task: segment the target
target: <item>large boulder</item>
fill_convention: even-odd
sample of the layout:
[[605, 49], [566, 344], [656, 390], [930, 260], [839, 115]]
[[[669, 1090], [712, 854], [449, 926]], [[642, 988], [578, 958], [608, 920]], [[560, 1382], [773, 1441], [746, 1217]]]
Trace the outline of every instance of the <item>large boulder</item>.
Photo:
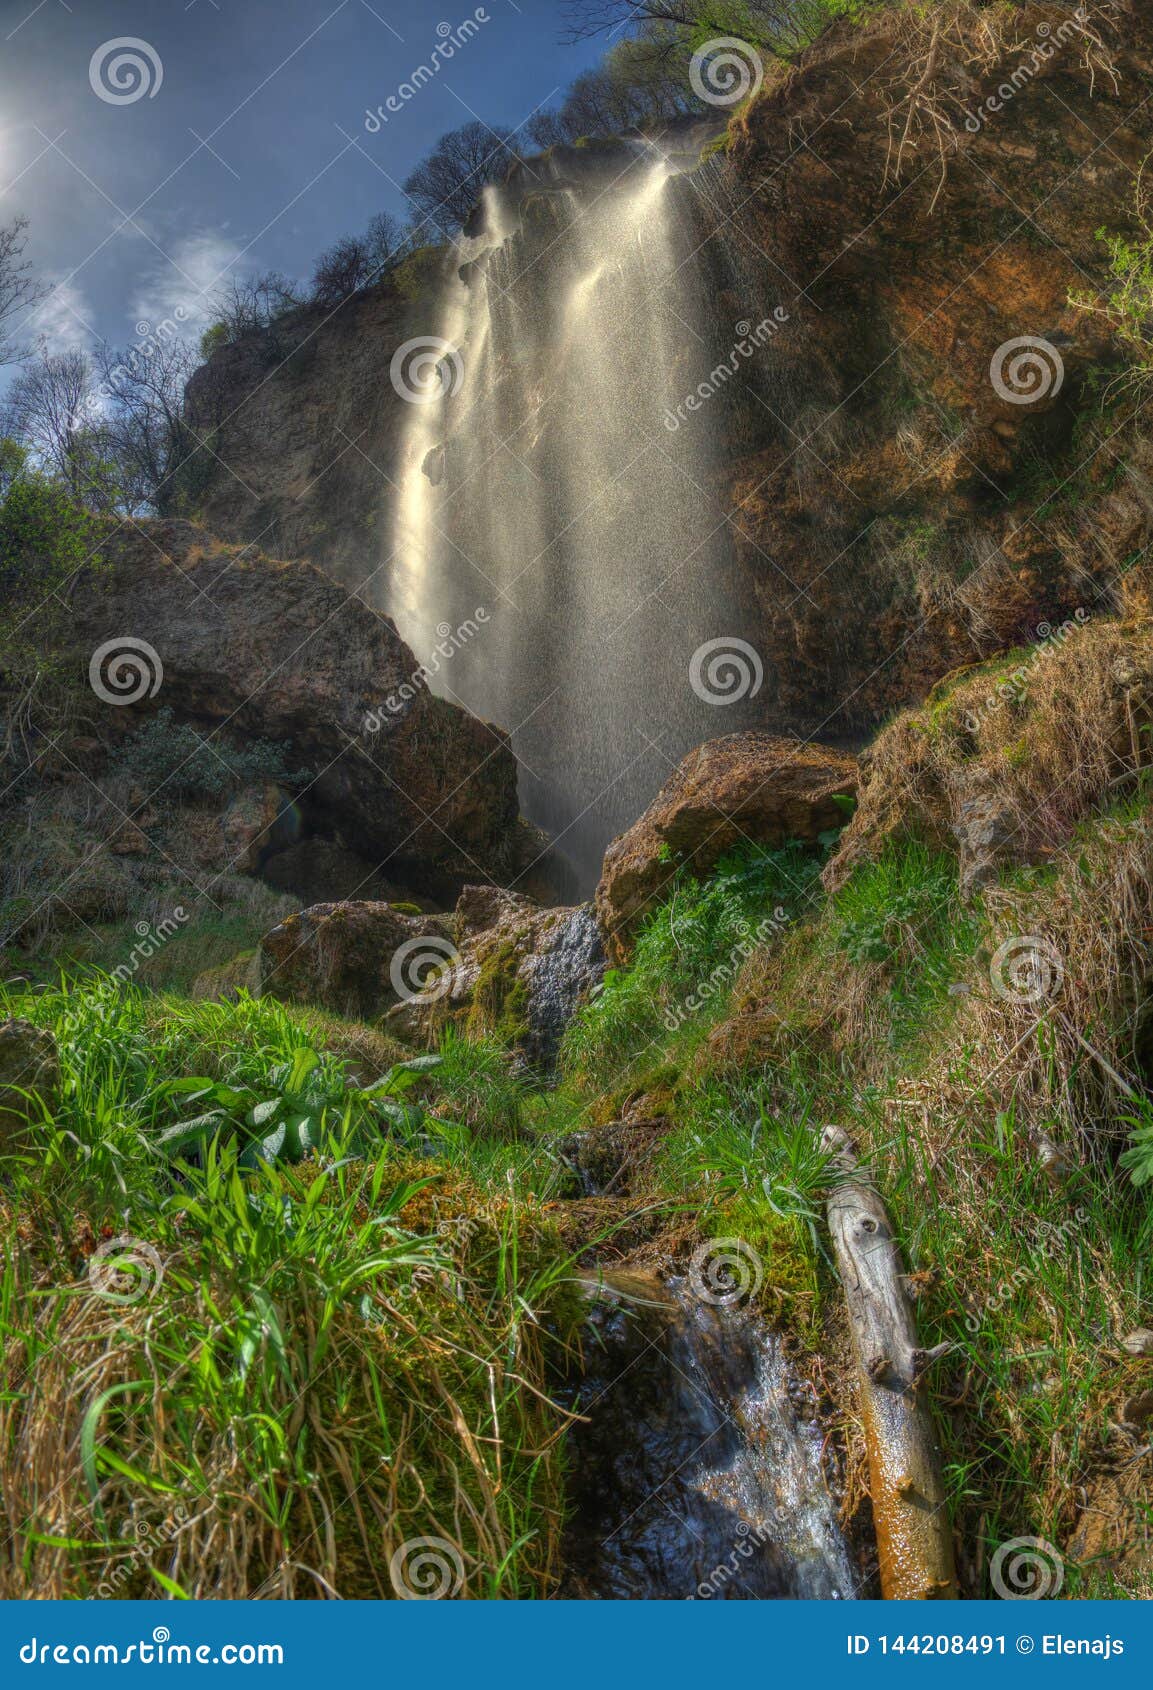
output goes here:
[[[106, 743], [139, 724], [144, 714], [164, 705], [203, 730], [226, 727], [230, 735], [291, 743], [293, 764], [308, 771], [304, 803], [352, 848], [376, 860], [419, 865], [426, 877], [490, 873], [504, 865], [517, 821], [516, 765], [507, 734], [432, 694], [417, 673], [419, 665], [391, 620], [308, 564], [276, 562], [252, 550], [224, 546], [190, 522], [136, 523], [106, 541], [103, 566], [84, 572], [74, 598], [75, 644], [93, 682], [96, 730]], [[123, 669], [117, 687], [116, 652], [127, 647], [136, 678]]]
[[820, 835], [845, 821], [843, 801], [856, 791], [856, 759], [824, 745], [779, 738], [762, 731], [749, 731], [706, 742], [687, 755], [642, 817], [609, 847], [595, 898], [596, 915], [612, 962], [626, 962], [638, 928], [679, 868], [704, 875], [725, 854], [748, 842], [776, 846], [794, 840], [816, 843]]
[[564, 1029], [591, 989], [603, 977], [605, 958], [591, 905], [546, 909], [527, 897], [488, 885], [464, 887], [454, 917], [455, 958], [452, 965], [421, 993], [397, 1005], [388, 1016], [388, 1030], [411, 1041], [430, 1042], [451, 1023], [474, 1036], [493, 1036], [515, 1049], [535, 1066], [546, 1069], [554, 1062]]
[[59, 1094], [60, 1073], [56, 1045], [51, 1033], [22, 1019], [9, 1019], [0, 1024], [0, 1154], [17, 1151], [25, 1147], [29, 1126], [54, 1110]]
[[259, 974], [261, 992], [284, 1000], [312, 1004], [351, 1018], [374, 1020], [398, 1002], [419, 992], [431, 974], [438, 975], [455, 958], [451, 916], [408, 914], [385, 902], [348, 901], [316, 905], [286, 918], [265, 936], [260, 945]]

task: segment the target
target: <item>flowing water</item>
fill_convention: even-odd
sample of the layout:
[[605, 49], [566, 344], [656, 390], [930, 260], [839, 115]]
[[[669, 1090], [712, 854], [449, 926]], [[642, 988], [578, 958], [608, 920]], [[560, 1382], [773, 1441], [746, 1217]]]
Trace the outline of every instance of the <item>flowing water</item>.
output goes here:
[[594, 1302], [588, 1370], [575, 1402], [586, 1418], [569, 1434], [570, 1484], [575, 1507], [566, 1550], [567, 1596], [618, 1599], [848, 1599], [856, 1590], [853, 1568], [826, 1482], [819, 1425], [789, 1372], [775, 1337], [751, 1314], [702, 1301], [682, 1281], [608, 1274]]
[[487, 191], [481, 233], [461, 240], [441, 293], [435, 350], [444, 352], [438, 372], [406, 410], [388, 608], [420, 659], [443, 646], [434, 687], [510, 730], [522, 767], [522, 806], [574, 863], [582, 890], [595, 882], [606, 842], [636, 818], [688, 748], [748, 724], [759, 683], [754, 661], [738, 649], [730, 665], [716, 660], [743, 628], [733, 584], [730, 523], [715, 486], [721, 397], [683, 407], [717, 361], [700, 232], [700, 198], [677, 158], [638, 141], [582, 168], [577, 149], [524, 166], [515, 185]]

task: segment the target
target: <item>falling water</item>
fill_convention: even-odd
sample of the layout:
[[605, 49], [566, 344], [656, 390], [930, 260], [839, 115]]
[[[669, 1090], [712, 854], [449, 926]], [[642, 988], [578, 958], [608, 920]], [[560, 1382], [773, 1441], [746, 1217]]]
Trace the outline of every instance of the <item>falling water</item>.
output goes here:
[[719, 410], [683, 408], [717, 359], [705, 317], [692, 188], [671, 157], [639, 141], [582, 166], [579, 149], [524, 165], [514, 186], [487, 190], [481, 234], [460, 241], [439, 305], [440, 377], [407, 410], [388, 608], [419, 657], [449, 647], [432, 685], [474, 711], [511, 729], [522, 769], [522, 809], [557, 839], [584, 890], [595, 880], [607, 840], [633, 821], [693, 744], [746, 725], [758, 681], [741, 656], [725, 683], [732, 708], [716, 708], [689, 677], [694, 656], [706, 642], [740, 638], [743, 622], [735, 600], [728, 517], [715, 489]]
[[776, 1336], [748, 1311], [703, 1302], [681, 1282], [617, 1272], [606, 1274], [597, 1289], [587, 1371], [574, 1401], [582, 1416], [569, 1435], [570, 1500], [574, 1505], [566, 1542], [567, 1595], [616, 1599], [832, 1599], [852, 1597], [858, 1584], [823, 1471], [821, 1431], [790, 1374]]

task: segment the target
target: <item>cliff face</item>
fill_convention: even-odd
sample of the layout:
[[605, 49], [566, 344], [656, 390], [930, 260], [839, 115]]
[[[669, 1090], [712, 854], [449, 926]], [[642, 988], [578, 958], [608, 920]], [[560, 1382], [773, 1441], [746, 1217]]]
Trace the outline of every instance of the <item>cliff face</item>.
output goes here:
[[[917, 696], [945, 670], [1025, 640], [1077, 609], [1112, 609], [1119, 565], [1148, 538], [1148, 483], [1091, 388], [1095, 368], [1117, 358], [1103, 319], [1072, 307], [1069, 295], [1107, 286], [1107, 255], [1095, 231], [1132, 228], [1135, 174], [1149, 149], [1150, 19], [1129, 16], [1104, 57], [1062, 6], [1022, 8], [1010, 46], [989, 66], [955, 57], [946, 107], [954, 120], [941, 150], [930, 126], [892, 178], [917, 72], [950, 83], [926, 30], [919, 48], [889, 32], [834, 35], [736, 122], [729, 157], [742, 202], [737, 225], [749, 248], [741, 275], [779, 266], [772, 287], [790, 311], [790, 326], [773, 344], [774, 371], [767, 406], [729, 412], [727, 445], [735, 537], [760, 637], [775, 657], [783, 704], [808, 721], [815, 707], [861, 724]], [[739, 284], [721, 297], [722, 316], [748, 315]]]
[[[958, 665], [1026, 640], [1078, 610], [1114, 610], [1124, 561], [1147, 543], [1153, 503], [1142, 440], [1116, 429], [1091, 388], [1117, 351], [1101, 319], [1070, 306], [1070, 294], [1106, 281], [1106, 254], [1094, 231], [1132, 227], [1135, 173], [1147, 151], [1153, 24], [1117, 6], [1113, 38], [1086, 35], [1067, 6], [1024, 6], [999, 46], [965, 37], [967, 8], [953, 37], [917, 36], [907, 22], [832, 32], [736, 117], [726, 145], [691, 179], [702, 229], [698, 287], [707, 292], [717, 363], [730, 359], [742, 324], [787, 311], [788, 322], [686, 421], [722, 442], [715, 494], [726, 520], [748, 637], [764, 659], [763, 721], [813, 732], [860, 731]], [[402, 404], [388, 379], [393, 352], [407, 336], [435, 328], [435, 300], [427, 294], [412, 308], [386, 284], [333, 313], [301, 312], [272, 344], [258, 337], [220, 353], [205, 376], [225, 391], [217, 470], [201, 515], [217, 534], [313, 561], [350, 582], [388, 569], [388, 511]]]
[[380, 516], [389, 495], [396, 434], [404, 407], [388, 379], [393, 350], [403, 341], [407, 302], [395, 288], [387, 284], [351, 298], [342, 308], [311, 307], [294, 314], [274, 330], [222, 348], [191, 382], [188, 397], [193, 418], [209, 430], [217, 457], [216, 470], [204, 493], [198, 514], [208, 530], [229, 540], [255, 544], [275, 556], [310, 560], [348, 584], [361, 583], [383, 559]]

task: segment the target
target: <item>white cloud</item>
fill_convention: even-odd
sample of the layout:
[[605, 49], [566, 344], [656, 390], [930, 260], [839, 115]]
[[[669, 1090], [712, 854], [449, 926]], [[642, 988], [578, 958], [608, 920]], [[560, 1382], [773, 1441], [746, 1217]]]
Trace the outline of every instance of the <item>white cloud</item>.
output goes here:
[[147, 324], [151, 330], [166, 320], [182, 324], [187, 335], [194, 337], [216, 319], [211, 298], [230, 281], [233, 272], [230, 267], [238, 258], [241, 250], [236, 242], [215, 231], [186, 235], [165, 249], [167, 256], [150, 246], [153, 256], [133, 295], [132, 309], [136, 324]]
[[34, 311], [28, 321], [30, 337], [43, 342], [48, 353], [56, 353], [78, 349], [91, 349], [97, 337], [92, 327], [92, 310], [83, 291], [71, 281], [49, 277], [47, 281], [51, 290]]

